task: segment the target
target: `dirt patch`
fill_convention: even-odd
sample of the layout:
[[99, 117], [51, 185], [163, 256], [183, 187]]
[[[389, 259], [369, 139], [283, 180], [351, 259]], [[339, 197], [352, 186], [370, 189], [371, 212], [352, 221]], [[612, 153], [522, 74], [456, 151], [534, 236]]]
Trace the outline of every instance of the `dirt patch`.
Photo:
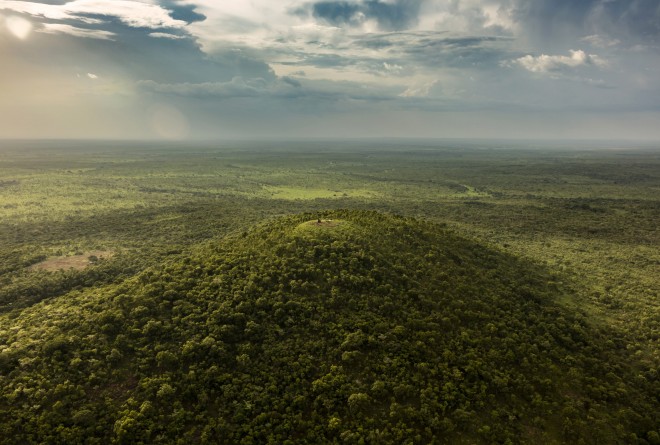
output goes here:
[[50, 258], [44, 261], [35, 264], [29, 267], [30, 270], [37, 270], [56, 271], [62, 269], [66, 270], [71, 269], [78, 270], [82, 270], [92, 265], [101, 260], [111, 258], [115, 253], [111, 251], [106, 251], [97, 250], [93, 251], [89, 251], [79, 255], [56, 257]]
[[343, 222], [338, 220], [324, 219], [317, 219], [319, 220], [314, 220], [307, 222], [307, 225], [313, 226], [324, 227], [335, 227], [341, 224]]

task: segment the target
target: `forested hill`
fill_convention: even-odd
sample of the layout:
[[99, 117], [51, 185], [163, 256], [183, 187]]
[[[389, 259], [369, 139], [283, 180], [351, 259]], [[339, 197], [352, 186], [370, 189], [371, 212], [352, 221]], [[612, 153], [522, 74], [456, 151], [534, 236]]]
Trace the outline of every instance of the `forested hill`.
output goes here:
[[289, 217], [263, 223], [247, 232], [200, 247], [192, 257], [176, 257], [118, 285], [79, 291], [41, 302], [16, 313], [2, 333], [0, 352], [0, 442], [7, 443], [338, 443], [642, 443], [657, 440], [659, 383], [638, 373], [633, 360], [604, 332], [563, 303], [571, 298], [570, 287], [540, 268], [461, 238], [445, 228], [425, 222], [369, 212], [337, 211]]

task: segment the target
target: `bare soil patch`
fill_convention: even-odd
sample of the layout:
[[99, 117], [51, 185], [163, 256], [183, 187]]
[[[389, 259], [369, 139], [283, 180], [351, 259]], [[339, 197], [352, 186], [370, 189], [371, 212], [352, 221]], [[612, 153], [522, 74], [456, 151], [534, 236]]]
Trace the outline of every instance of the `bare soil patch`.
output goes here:
[[343, 222], [339, 220], [323, 219], [319, 219], [317, 220], [313, 220], [306, 223], [311, 226], [328, 227], [334, 227], [339, 225]]
[[95, 251], [89, 251], [79, 255], [55, 257], [48, 259], [30, 266], [29, 269], [34, 270], [56, 271], [62, 269], [66, 270], [71, 269], [78, 270], [82, 270], [92, 265], [101, 260], [111, 258], [115, 252], [109, 251], [93, 250]]

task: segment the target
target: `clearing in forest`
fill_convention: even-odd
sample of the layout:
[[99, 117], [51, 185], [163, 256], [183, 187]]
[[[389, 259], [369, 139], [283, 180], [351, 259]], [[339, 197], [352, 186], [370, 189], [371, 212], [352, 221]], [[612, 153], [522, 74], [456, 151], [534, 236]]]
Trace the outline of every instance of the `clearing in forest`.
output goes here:
[[94, 250], [71, 256], [61, 256], [49, 258], [41, 262], [31, 265], [28, 269], [35, 270], [57, 271], [61, 269], [65, 270], [69, 269], [82, 270], [100, 260], [109, 258], [113, 256], [114, 252], [110, 251]]

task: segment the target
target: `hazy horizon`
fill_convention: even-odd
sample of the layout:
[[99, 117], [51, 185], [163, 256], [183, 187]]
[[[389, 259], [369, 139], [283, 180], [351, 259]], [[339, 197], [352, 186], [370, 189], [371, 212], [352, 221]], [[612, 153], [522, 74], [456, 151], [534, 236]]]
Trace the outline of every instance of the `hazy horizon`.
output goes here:
[[203, 146], [221, 144], [263, 144], [271, 146], [282, 144], [301, 144], [330, 143], [339, 145], [362, 144], [383, 144], [396, 146], [402, 144], [409, 144], [425, 146], [436, 146], [440, 148], [452, 145], [457, 146], [466, 146], [479, 145], [488, 148], [514, 147], [530, 148], [529, 143], [541, 147], [559, 147], [574, 146], [578, 148], [600, 147], [607, 148], [660, 148], [660, 139], [617, 139], [605, 138], [601, 139], [577, 138], [573, 139], [569, 138], [493, 138], [485, 137], [481, 138], [459, 137], [417, 137], [395, 136], [391, 137], [375, 136], [349, 137], [274, 137], [270, 136], [252, 137], [245, 137], [172, 140], [174, 139], [136, 138], [129, 139], [121, 138], [31, 138], [27, 137], [15, 138], [0, 138], [0, 144], [61, 144], [65, 143], [80, 144], [115, 144], [119, 146], [134, 144], [186, 146]]

